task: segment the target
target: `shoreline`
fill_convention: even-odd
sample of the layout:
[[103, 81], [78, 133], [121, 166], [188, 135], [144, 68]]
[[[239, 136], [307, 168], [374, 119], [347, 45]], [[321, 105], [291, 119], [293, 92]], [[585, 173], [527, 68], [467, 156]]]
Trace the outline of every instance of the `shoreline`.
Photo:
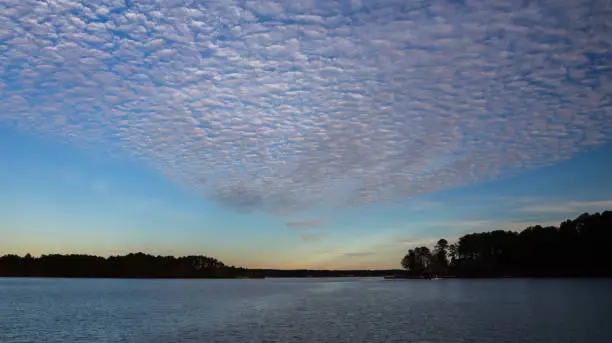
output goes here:
[[137, 280], [218, 280], [239, 279], [243, 280], [248, 279], [317, 279], [334, 278], [338, 279], [361, 278], [374, 278], [393, 281], [402, 280], [421, 280], [425, 281], [446, 280], [462, 280], [485, 279], [608, 279], [612, 278], [610, 275], [592, 276], [500, 276], [458, 276], [440, 277], [432, 279], [424, 277], [412, 276], [405, 276], [401, 277], [393, 276], [344, 276], [340, 275], [324, 276], [279, 276], [247, 277], [241, 276], [231, 277], [233, 276], [225, 277], [135, 277], [95, 276], [32, 276], [0, 275], [0, 279], [114, 279]]

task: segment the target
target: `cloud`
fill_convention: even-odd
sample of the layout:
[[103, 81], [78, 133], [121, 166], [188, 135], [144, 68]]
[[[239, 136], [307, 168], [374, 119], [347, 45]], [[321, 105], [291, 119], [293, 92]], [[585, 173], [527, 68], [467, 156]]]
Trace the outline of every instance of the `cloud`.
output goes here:
[[352, 258], [368, 257], [377, 254], [373, 252], [351, 252], [349, 253], [344, 253], [340, 256]]
[[[458, 240], [463, 235], [472, 233], [499, 230], [521, 231], [530, 226], [538, 225], [545, 226], [558, 226], [561, 221], [566, 218], [541, 220], [540, 218], [533, 218], [525, 217], [523, 218], [461, 220], [455, 220], [420, 222], [419, 225], [423, 230], [423, 235], [411, 236], [400, 235], [392, 236], [384, 245], [388, 247], [409, 247], [424, 246], [433, 247], [439, 239], [443, 238], [451, 242]], [[440, 235], [433, 237], [428, 235], [430, 231], [440, 232]]]
[[553, 213], [574, 214], [580, 212], [589, 212], [608, 210], [612, 208], [612, 200], [606, 200], [602, 201], [586, 201], [578, 202], [580, 201], [560, 202], [551, 204], [530, 206], [519, 209], [524, 212], [541, 213]]
[[364, 0], [349, 8], [332, 1], [307, 4], [287, 1], [237, 2], [150, 1], [127, 6], [121, 1], [103, 0], [92, 3], [6, 0], [0, 6], [0, 120], [19, 129], [57, 137], [86, 148], [91, 143], [108, 145], [112, 150], [141, 159], [179, 185], [242, 211], [264, 211], [283, 214], [319, 206], [352, 206], [399, 199], [501, 177], [568, 159], [577, 153], [604, 144], [612, 135], [612, 79], [605, 77], [612, 37], [604, 0], [568, 0], [551, 3], [493, 1], [433, 2], [422, 8], [407, 8], [404, 2]]
[[402, 236], [398, 237], [394, 237], [393, 239], [393, 243], [395, 244], [399, 244], [403, 246], [432, 246], [436, 243], [439, 238], [424, 237], [407, 237]]
[[470, 220], [451, 222], [449, 226], [457, 227], [461, 233], [466, 233], [487, 231], [496, 230], [503, 230], [520, 231], [531, 225], [553, 226], [559, 224], [561, 220], [550, 220], [544, 221], [532, 218], [516, 218], [518, 219], [496, 220]]
[[320, 227], [324, 224], [322, 222], [314, 220], [297, 220], [295, 221], [290, 221], [286, 222], [286, 226], [295, 230], [306, 230], [314, 228]]
[[325, 235], [319, 234], [305, 234], [301, 236], [301, 239], [305, 242], [310, 243], [319, 242], [325, 239]]

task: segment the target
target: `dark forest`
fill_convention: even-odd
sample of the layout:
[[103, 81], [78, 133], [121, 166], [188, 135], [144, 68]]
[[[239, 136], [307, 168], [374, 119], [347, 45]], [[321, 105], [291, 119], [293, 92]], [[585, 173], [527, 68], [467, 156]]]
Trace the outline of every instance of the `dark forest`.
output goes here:
[[609, 246], [612, 241], [612, 211], [591, 214], [585, 213], [573, 220], [566, 220], [557, 227], [553, 226], [546, 227], [538, 226], [529, 227], [519, 232], [498, 230], [464, 235], [455, 243], [451, 244], [445, 239], [440, 239], [433, 249], [423, 247], [411, 248], [401, 261], [401, 265], [406, 269], [408, 274], [414, 276], [501, 277], [585, 277], [612, 276], [612, 255], [609, 251]]

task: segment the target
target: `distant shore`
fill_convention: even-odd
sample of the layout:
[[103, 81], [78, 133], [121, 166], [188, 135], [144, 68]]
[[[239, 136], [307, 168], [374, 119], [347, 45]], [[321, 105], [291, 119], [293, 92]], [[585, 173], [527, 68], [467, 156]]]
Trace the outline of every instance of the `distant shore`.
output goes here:
[[258, 279], [269, 277], [380, 277], [399, 274], [402, 270], [318, 270], [302, 269], [290, 270], [268, 269], [251, 269], [226, 265], [222, 262], [214, 258], [205, 256], [186, 256], [182, 257], [166, 256], [155, 256], [142, 253], [133, 253], [121, 256], [102, 257], [89, 255], [73, 254], [63, 255], [57, 254], [43, 255], [39, 257], [34, 257], [28, 254], [24, 256], [12, 255], [5, 255], [0, 257], [0, 277], [52, 277], [75, 278], [119, 278], [142, 279]]
[[432, 278], [423, 276], [399, 274], [390, 274], [388, 270], [372, 270], [352, 271], [349, 273], [340, 270], [336, 271], [332, 270], [309, 270], [310, 274], [303, 274], [303, 270], [268, 270], [269, 273], [258, 274], [254, 275], [223, 275], [215, 276], [211, 275], [191, 276], [129, 276], [125, 275], [119, 276], [110, 276], [46, 274], [45, 275], [10, 273], [12, 274], [0, 273], [0, 278], [55, 278], [78, 279], [122, 279], [145, 280], [170, 280], [174, 279], [189, 280], [193, 280], [200, 279], [204, 280], [227, 279], [267, 279], [300, 278], [312, 279], [323, 278], [378, 278], [391, 281], [412, 280], [457, 280], [494, 279], [545, 279], [564, 278], [569, 279], [608, 278], [612, 278], [612, 276], [592, 275], [521, 275], [507, 276], [484, 275], [462, 276], [439, 276]]
[[252, 269], [227, 265], [212, 257], [196, 255], [178, 257], [131, 253], [126, 255], [105, 257], [79, 254], [52, 254], [35, 257], [31, 256], [5, 255], [0, 257], [0, 277], [124, 278], [150, 279], [154, 278], [177, 279], [244, 279], [288, 277], [386, 277], [390, 279], [457, 278], [471, 279], [476, 278], [587, 278], [612, 277], [612, 256], [609, 252], [609, 245], [612, 240], [612, 211], [591, 214], [585, 213], [573, 220], [566, 220], [558, 226], [533, 226], [521, 231], [506, 231], [498, 230], [464, 235], [452, 244], [441, 238], [432, 250], [426, 247], [416, 247], [409, 250], [400, 263], [404, 269], [370, 270], [322, 270], [300, 269], [290, 270], [268, 269]]

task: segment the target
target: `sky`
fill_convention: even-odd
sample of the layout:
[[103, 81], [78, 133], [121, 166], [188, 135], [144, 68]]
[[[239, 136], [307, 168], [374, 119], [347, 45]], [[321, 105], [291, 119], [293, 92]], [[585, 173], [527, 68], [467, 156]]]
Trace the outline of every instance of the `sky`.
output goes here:
[[434, 244], [438, 238], [453, 240], [467, 233], [496, 229], [519, 230], [534, 224], [553, 225], [582, 213], [612, 209], [612, 32], [609, 1], [406, 1], [402, 0], [302, 1], [133, 1], [7, 0], [0, 3], [0, 254], [86, 253], [106, 256], [140, 251], [165, 255], [205, 254], [237, 266], [275, 268], [398, 268], [401, 257], [411, 247]]

